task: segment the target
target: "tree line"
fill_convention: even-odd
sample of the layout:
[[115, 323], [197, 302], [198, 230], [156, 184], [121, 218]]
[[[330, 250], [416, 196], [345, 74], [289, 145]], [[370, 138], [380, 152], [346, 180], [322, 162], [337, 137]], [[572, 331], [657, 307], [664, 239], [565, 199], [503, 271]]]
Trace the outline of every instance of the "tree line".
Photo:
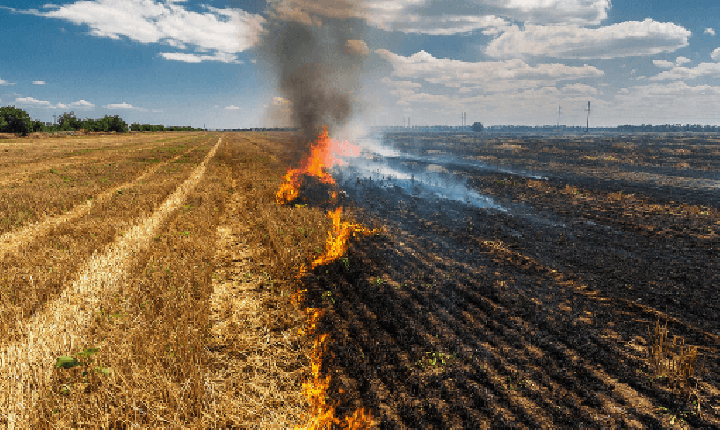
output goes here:
[[202, 129], [188, 126], [169, 126], [133, 123], [130, 127], [117, 115], [112, 116], [106, 115], [102, 118], [96, 119], [80, 119], [75, 116], [74, 112], [66, 113], [57, 118], [57, 123], [49, 126], [38, 120], [33, 120], [26, 111], [12, 106], [0, 107], [0, 133], [17, 133], [24, 136], [34, 132], [52, 132], [85, 130], [91, 132], [115, 132], [122, 133], [130, 131], [152, 132], [163, 131], [202, 131]]

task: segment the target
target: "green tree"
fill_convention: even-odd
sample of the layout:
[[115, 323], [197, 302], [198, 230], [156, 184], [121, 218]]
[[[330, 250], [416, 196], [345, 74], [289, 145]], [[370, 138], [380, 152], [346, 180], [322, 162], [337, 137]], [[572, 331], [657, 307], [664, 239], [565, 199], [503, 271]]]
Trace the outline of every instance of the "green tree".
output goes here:
[[63, 113], [58, 119], [58, 123], [62, 131], [71, 131], [78, 130], [83, 127], [83, 122], [75, 116], [74, 111], [69, 113]]
[[113, 131], [119, 133], [123, 133], [127, 131], [128, 127], [126, 123], [120, 118], [116, 115], [114, 116], [110, 116], [106, 115], [101, 121], [103, 125], [103, 131], [109, 132]]
[[89, 118], [82, 122], [82, 128], [86, 130], [86, 131], [93, 132], [100, 131], [98, 122], [93, 119]]
[[0, 132], [11, 133], [18, 133], [25, 135], [33, 130], [33, 123], [28, 113], [21, 109], [15, 108], [14, 106], [0, 107]]

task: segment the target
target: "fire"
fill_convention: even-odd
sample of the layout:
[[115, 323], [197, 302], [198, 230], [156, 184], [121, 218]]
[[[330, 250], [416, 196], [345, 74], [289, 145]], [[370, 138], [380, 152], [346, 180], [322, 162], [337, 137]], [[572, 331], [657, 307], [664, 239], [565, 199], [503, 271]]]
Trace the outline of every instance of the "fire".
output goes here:
[[[311, 355], [312, 380], [303, 384], [303, 388], [311, 406], [311, 417], [306, 425], [305, 429], [322, 429], [329, 428], [334, 424], [339, 425], [343, 424], [335, 415], [335, 407], [327, 404], [326, 395], [331, 379], [330, 375], [320, 377], [321, 357], [328, 334], [324, 334], [315, 340]], [[372, 415], [363, 408], [355, 411], [352, 416], [345, 417], [345, 426], [349, 429], [366, 429], [373, 425]], [[309, 326], [308, 334], [312, 334], [316, 328], [317, 322], [324, 312], [314, 308], [309, 308], [305, 310], [310, 314], [308, 322]]]
[[[323, 127], [323, 131], [311, 148], [310, 156], [302, 163], [300, 168], [289, 170], [284, 177], [284, 182], [276, 194], [277, 204], [285, 204], [297, 198], [301, 175], [305, 174], [317, 177], [323, 183], [334, 185], [335, 181], [326, 170], [336, 164], [345, 165], [344, 161], [334, 157], [333, 154], [359, 156], [359, 148], [345, 141], [341, 143], [328, 137], [327, 127]], [[344, 423], [335, 417], [335, 407], [327, 404], [326, 393], [330, 383], [331, 376], [320, 377], [322, 352], [328, 335], [324, 334], [315, 340], [311, 360], [312, 379], [302, 385], [311, 406], [312, 415], [306, 427], [310, 429], [328, 428], [335, 424], [351, 429], [362, 429], [371, 427], [374, 423], [371, 414], [363, 409], [356, 410], [352, 416], [347, 416]], [[377, 229], [370, 230], [360, 225], [341, 221], [342, 206], [332, 211], [328, 211], [328, 217], [333, 220], [333, 229], [329, 231], [324, 253], [311, 262], [310, 268], [302, 267], [298, 274], [298, 278], [319, 265], [330, 263], [347, 253], [349, 236], [358, 233], [368, 235], [376, 233]], [[309, 315], [307, 334], [311, 334], [316, 330], [318, 319], [324, 314], [321, 309], [309, 308], [305, 310]], [[293, 302], [302, 300], [302, 294], [308, 290], [302, 290], [292, 297]], [[338, 193], [332, 193], [332, 200], [336, 199]]]
[[340, 142], [329, 137], [327, 127], [323, 127], [323, 130], [316, 140], [311, 146], [310, 154], [307, 159], [302, 162], [300, 168], [288, 170], [284, 178], [284, 182], [276, 194], [276, 199], [278, 204], [282, 204], [287, 203], [297, 198], [301, 175], [305, 174], [317, 177], [323, 183], [334, 185], [335, 182], [331, 175], [325, 171], [336, 164], [341, 166], [347, 164], [342, 159], [336, 158], [334, 154], [345, 156], [358, 156], [360, 152], [358, 147], [346, 141]]

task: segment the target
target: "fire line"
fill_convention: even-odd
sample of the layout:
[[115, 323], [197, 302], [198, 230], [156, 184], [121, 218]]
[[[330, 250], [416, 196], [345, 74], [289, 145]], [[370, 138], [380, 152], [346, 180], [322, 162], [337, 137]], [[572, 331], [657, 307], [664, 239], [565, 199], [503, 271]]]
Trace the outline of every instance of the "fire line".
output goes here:
[[[334, 157], [333, 154], [355, 156], [359, 155], [359, 148], [345, 141], [341, 143], [329, 137], [326, 126], [312, 145], [309, 157], [301, 163], [300, 168], [288, 170], [284, 178], [284, 182], [276, 194], [277, 204], [289, 203], [298, 197], [301, 175], [315, 176], [323, 183], [334, 185], [335, 181], [327, 170], [335, 164], [344, 165], [344, 161]], [[371, 413], [363, 408], [357, 410], [350, 416], [346, 416], [344, 424], [335, 415], [335, 407], [326, 403], [326, 395], [330, 382], [331, 376], [320, 377], [321, 359], [328, 334], [324, 334], [314, 341], [311, 359], [312, 379], [302, 385], [311, 406], [311, 416], [305, 428], [312, 429], [329, 428], [332, 424], [341, 425], [350, 429], [362, 429], [371, 427], [374, 423]], [[324, 253], [312, 261], [309, 268], [302, 266], [296, 278], [300, 278], [308, 271], [320, 265], [331, 263], [347, 253], [349, 236], [358, 233], [369, 235], [377, 233], [377, 229], [370, 230], [360, 225], [341, 221], [342, 206], [328, 213], [328, 217], [333, 219], [333, 229], [329, 231]], [[308, 326], [307, 334], [311, 334], [315, 331], [318, 320], [325, 314], [321, 309], [307, 308]], [[297, 292], [297, 297], [300, 301], [302, 293], [307, 289]], [[333, 192], [333, 201], [337, 194]]]

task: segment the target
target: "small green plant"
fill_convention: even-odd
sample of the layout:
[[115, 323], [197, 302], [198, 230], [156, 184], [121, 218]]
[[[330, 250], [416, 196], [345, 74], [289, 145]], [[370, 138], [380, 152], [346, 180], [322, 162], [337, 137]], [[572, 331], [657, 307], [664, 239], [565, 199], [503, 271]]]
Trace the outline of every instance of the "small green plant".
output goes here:
[[331, 291], [327, 291], [323, 293], [322, 297], [331, 300], [333, 303], [334, 305], [335, 301], [332, 296], [332, 292]]
[[456, 355], [454, 352], [451, 356], [447, 354], [440, 352], [426, 352], [426, 357], [421, 359], [416, 362], [416, 365], [423, 368], [427, 365], [434, 368], [444, 366], [447, 364], [449, 364], [456, 359]]
[[[56, 359], [55, 367], [59, 369], [69, 369], [78, 366], [89, 366], [94, 360], [90, 357], [98, 352], [99, 348], [87, 348], [82, 351], [75, 354], [83, 360], [78, 360], [77, 358], [70, 355], [66, 356], [61, 356]], [[102, 366], [96, 366], [93, 370], [98, 373], [107, 375], [110, 373], [110, 369]], [[86, 376], [90, 373], [87, 370], [82, 373], [82, 376]], [[63, 389], [68, 390], [67, 385]]]

